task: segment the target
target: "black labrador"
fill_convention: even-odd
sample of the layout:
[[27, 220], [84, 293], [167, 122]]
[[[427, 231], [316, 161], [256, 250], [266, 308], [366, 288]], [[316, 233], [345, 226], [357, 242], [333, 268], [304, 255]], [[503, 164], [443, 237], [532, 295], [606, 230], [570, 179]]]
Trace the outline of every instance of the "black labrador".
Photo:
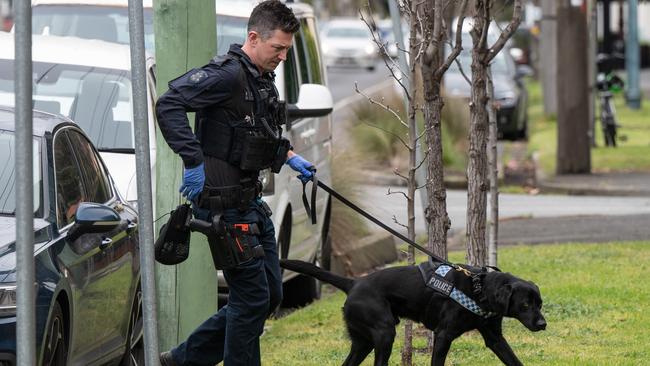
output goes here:
[[[358, 279], [351, 279], [339, 276], [306, 262], [295, 260], [281, 260], [280, 265], [286, 269], [313, 277], [330, 284], [346, 292], [348, 296], [343, 308], [344, 318], [351, 341], [351, 350], [343, 365], [359, 365], [374, 348], [375, 354], [375, 365], [387, 365], [396, 333], [396, 326], [402, 317], [421, 323], [427, 328], [435, 332], [434, 349], [430, 365], [443, 366], [452, 342], [466, 331], [478, 330], [484, 339], [485, 343], [505, 365], [522, 365], [502, 334], [502, 320], [504, 316], [515, 318], [531, 331], [540, 331], [546, 329], [546, 321], [541, 312], [542, 302], [539, 289], [534, 283], [520, 279], [510, 274], [463, 265], [451, 270], [445, 278], [457, 289], [475, 299], [480, 308], [491, 314], [486, 317], [473, 313], [445, 294], [426, 285], [422, 272], [417, 266], [403, 266], [384, 269]], [[481, 293], [476, 293], [477, 285]]]

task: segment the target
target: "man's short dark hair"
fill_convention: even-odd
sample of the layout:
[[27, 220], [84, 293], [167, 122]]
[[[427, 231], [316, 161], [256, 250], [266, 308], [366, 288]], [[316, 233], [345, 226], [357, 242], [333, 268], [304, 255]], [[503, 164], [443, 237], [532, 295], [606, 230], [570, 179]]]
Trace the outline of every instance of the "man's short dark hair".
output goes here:
[[248, 32], [255, 31], [261, 35], [262, 39], [266, 39], [270, 38], [275, 30], [280, 30], [287, 33], [295, 33], [299, 30], [300, 24], [290, 8], [278, 0], [267, 0], [258, 4], [253, 10], [249, 19], [247, 28]]

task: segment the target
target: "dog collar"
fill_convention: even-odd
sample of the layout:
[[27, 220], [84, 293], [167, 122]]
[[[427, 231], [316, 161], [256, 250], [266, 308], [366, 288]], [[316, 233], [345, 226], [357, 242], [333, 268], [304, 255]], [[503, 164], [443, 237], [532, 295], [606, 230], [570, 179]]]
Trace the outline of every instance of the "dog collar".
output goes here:
[[427, 262], [423, 262], [418, 267], [423, 277], [426, 286], [452, 299], [464, 308], [481, 317], [488, 318], [497, 314], [487, 311], [481, 308], [478, 303], [453, 285], [453, 283], [446, 279], [447, 274], [453, 269], [450, 265], [442, 264], [436, 268], [434, 264]]

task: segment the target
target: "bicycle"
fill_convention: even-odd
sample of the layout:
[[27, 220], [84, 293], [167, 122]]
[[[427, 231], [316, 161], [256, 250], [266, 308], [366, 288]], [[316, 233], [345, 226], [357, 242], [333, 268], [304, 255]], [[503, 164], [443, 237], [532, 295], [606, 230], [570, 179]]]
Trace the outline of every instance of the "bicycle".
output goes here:
[[620, 126], [616, 118], [616, 111], [613, 100], [614, 93], [621, 91], [624, 86], [623, 80], [614, 73], [612, 64], [617, 60], [622, 58], [616, 55], [611, 55], [599, 54], [597, 58], [597, 63], [598, 71], [596, 83], [600, 105], [600, 119], [605, 145], [606, 146], [617, 147], [617, 130]]

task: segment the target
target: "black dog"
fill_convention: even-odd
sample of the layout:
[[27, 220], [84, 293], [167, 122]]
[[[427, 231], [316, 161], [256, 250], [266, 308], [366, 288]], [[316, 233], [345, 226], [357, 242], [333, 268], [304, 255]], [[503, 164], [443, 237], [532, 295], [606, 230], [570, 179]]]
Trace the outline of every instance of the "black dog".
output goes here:
[[358, 279], [351, 279], [339, 276], [306, 262], [294, 260], [281, 260], [281, 267], [299, 273], [311, 276], [336, 287], [349, 294], [342, 310], [352, 345], [344, 365], [359, 365], [374, 348], [376, 365], [387, 365], [396, 333], [395, 328], [401, 317], [422, 323], [426, 328], [435, 331], [435, 341], [431, 364], [443, 366], [452, 341], [467, 331], [477, 329], [483, 337], [485, 343], [505, 365], [522, 365], [502, 335], [502, 320], [504, 316], [516, 318], [532, 332], [546, 329], [546, 321], [541, 312], [542, 301], [538, 287], [534, 283], [520, 279], [510, 274], [462, 265], [448, 268], [441, 289], [450, 286], [474, 299], [481, 311], [485, 311], [482, 316], [467, 309], [443, 291], [435, 289], [425, 283], [426, 268], [431, 272], [436, 268], [426, 263], [420, 266], [404, 266], [385, 269]]

